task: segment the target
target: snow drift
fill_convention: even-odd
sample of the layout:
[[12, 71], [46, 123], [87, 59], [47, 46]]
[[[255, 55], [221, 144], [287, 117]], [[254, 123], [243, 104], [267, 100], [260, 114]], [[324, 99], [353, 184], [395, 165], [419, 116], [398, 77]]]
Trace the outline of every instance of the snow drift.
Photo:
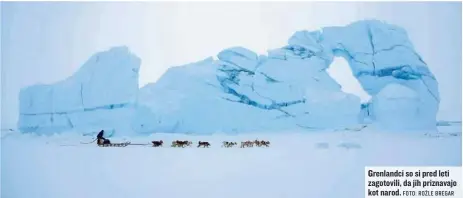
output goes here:
[[[137, 80], [140, 60], [129, 54], [127, 48], [117, 48], [93, 57], [72, 77], [62, 82], [52, 85], [38, 85], [27, 88], [21, 92], [21, 105], [20, 128], [24, 131], [39, 131], [47, 129], [103, 126], [121, 128], [139, 133], [150, 133], [154, 131], [186, 133], [212, 133], [216, 132], [233, 133], [252, 131], [279, 131], [297, 128], [312, 129], [346, 128], [368, 121], [379, 127], [387, 129], [435, 129], [435, 121], [439, 103], [439, 95], [435, 78], [420, 55], [415, 51], [404, 29], [377, 20], [368, 20], [353, 23], [344, 27], [327, 27], [317, 31], [298, 31], [289, 40], [286, 46], [268, 51], [268, 55], [258, 55], [247, 49], [240, 47], [234, 47], [221, 51], [216, 58], [210, 57], [201, 61], [171, 68], [155, 83], [148, 84], [139, 90]], [[360, 100], [357, 96], [342, 92], [341, 87], [326, 71], [336, 56], [344, 57], [348, 62], [354, 75], [372, 98], [367, 104], [360, 104]], [[91, 84], [92, 89], [84, 89]]]

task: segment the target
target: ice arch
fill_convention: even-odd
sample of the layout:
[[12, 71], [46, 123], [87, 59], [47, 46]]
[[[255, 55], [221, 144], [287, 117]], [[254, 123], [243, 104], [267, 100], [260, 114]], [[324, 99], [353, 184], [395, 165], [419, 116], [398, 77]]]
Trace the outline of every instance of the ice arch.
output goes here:
[[335, 57], [332, 64], [330, 66], [327, 70], [328, 74], [340, 85], [343, 92], [355, 95], [359, 97], [362, 103], [364, 103], [368, 102], [371, 98], [371, 96], [365, 91], [364, 91], [362, 87], [356, 78], [353, 76], [352, 71], [349, 66], [349, 63], [344, 59], [339, 57]]
[[[298, 127], [309, 129], [344, 128], [365, 120], [385, 129], [435, 129], [435, 118], [439, 102], [437, 82], [424, 61], [415, 51], [404, 30], [396, 26], [373, 20], [353, 23], [344, 27], [329, 27], [316, 31], [298, 31], [288, 41], [288, 45], [268, 51], [268, 55], [260, 55], [241, 47], [232, 47], [219, 52], [216, 59], [212, 58], [169, 69], [157, 83], [142, 88], [140, 92], [141, 104], [150, 108], [157, 116], [150, 118], [157, 125], [145, 130], [151, 131], [160, 129], [175, 132], [234, 132], [282, 130], [292, 129]], [[340, 86], [327, 71], [338, 57], [346, 61], [352, 75], [356, 78], [364, 91], [373, 98], [362, 105], [358, 96], [342, 92]], [[143, 97], [144, 93], [151, 93], [151, 97]], [[400, 108], [387, 108], [393, 106]], [[139, 115], [146, 118], [145, 114]]]
[[[195, 133], [274, 131], [293, 130], [297, 128], [311, 129], [344, 129], [358, 124], [360, 117], [383, 129], [435, 129], [435, 120], [439, 102], [437, 81], [413, 46], [402, 28], [378, 21], [371, 20], [356, 22], [343, 27], [327, 27], [317, 31], [298, 31], [289, 40], [287, 46], [269, 51], [267, 55], [260, 55], [241, 47], [232, 47], [219, 52], [216, 58], [207, 58], [201, 61], [171, 68], [156, 82], [138, 89], [138, 73], [140, 60], [125, 47], [114, 48], [91, 57], [76, 74], [56, 84], [31, 86], [21, 90], [19, 127], [21, 131], [42, 133], [72, 130], [87, 131], [97, 128], [115, 129], [117, 135], [158, 132]], [[372, 99], [362, 105], [359, 97], [342, 91], [338, 83], [326, 72], [336, 57], [345, 58], [353, 75]]]
[[[346, 59], [354, 75], [359, 81], [365, 91], [373, 97], [371, 101], [362, 107], [366, 110], [373, 120], [383, 128], [398, 128], [384, 123], [399, 122], [403, 120], [412, 119], [401, 117], [406, 115], [411, 116], [416, 122], [403, 123], [405, 128], [410, 129], [435, 129], [435, 121], [440, 99], [438, 90], [437, 81], [424, 60], [415, 50], [407, 35], [406, 31], [400, 27], [375, 20], [368, 20], [353, 23], [344, 27], [327, 27], [322, 29], [322, 36], [318, 43], [323, 46], [327, 52]], [[405, 91], [402, 87], [408, 87], [411, 91], [416, 93], [416, 98], [412, 100], [407, 100], [417, 109], [414, 114], [410, 115], [407, 108], [397, 109], [392, 112], [379, 111], [378, 108], [371, 108], [374, 106], [378, 107], [377, 102], [386, 100], [387, 96], [392, 95], [398, 98], [401, 94], [409, 96], [409, 91]], [[382, 102], [382, 104], [392, 106], [396, 105], [393, 98], [389, 98], [390, 102]], [[393, 113], [397, 116], [391, 116], [381, 115], [385, 113]], [[392, 84], [399, 84], [400, 86], [389, 86]], [[390, 87], [383, 91], [386, 86]], [[381, 91], [384, 94], [378, 95]], [[399, 105], [403, 105], [402, 101]]]

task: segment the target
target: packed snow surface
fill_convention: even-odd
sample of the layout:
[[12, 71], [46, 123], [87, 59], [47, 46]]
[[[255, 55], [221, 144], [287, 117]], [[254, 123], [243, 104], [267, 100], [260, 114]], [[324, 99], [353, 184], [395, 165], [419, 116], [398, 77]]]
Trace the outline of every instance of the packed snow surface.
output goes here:
[[[92, 137], [73, 133], [49, 136], [40, 136], [33, 134], [10, 133], [2, 138], [2, 163], [1, 170], [2, 182], [1, 197], [28, 198], [98, 198], [103, 197], [120, 198], [135, 197], [139, 198], [158, 197], [180, 198], [185, 197], [222, 198], [253, 198], [257, 197], [276, 198], [286, 197], [297, 198], [315, 197], [320, 198], [355, 198], [364, 197], [364, 166], [461, 166], [461, 125], [451, 125], [441, 126], [438, 133], [392, 133], [373, 131], [368, 128], [337, 131], [320, 131], [308, 132], [288, 131], [284, 133], [254, 133], [240, 134], [233, 136], [220, 134], [210, 135], [193, 135], [159, 133], [148, 136], [111, 138], [112, 142], [120, 142], [129, 140], [133, 143], [148, 143], [154, 140], [163, 140], [166, 144], [161, 148], [134, 145], [122, 148], [101, 148], [93, 144], [79, 144], [80, 141], [90, 142]], [[269, 148], [221, 148], [222, 141], [236, 141], [255, 140], [256, 138], [271, 141]], [[170, 141], [177, 140], [192, 140], [196, 146], [197, 141], [208, 141], [212, 144], [210, 148], [170, 148]]]

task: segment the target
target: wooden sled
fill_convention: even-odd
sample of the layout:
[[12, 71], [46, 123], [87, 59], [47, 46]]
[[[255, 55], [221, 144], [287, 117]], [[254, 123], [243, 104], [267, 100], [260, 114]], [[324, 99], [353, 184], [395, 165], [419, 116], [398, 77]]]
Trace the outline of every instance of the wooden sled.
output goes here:
[[124, 143], [118, 143], [102, 144], [97, 145], [100, 147], [125, 147], [131, 144], [130, 142], [126, 142]]

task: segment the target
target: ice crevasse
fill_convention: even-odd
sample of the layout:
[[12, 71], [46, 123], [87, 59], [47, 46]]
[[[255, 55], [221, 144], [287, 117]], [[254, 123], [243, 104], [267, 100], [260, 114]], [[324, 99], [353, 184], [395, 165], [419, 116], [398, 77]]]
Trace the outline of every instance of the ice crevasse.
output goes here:
[[[122, 46], [93, 56], [77, 73], [65, 80], [51, 85], [35, 85], [21, 90], [19, 128], [23, 131], [35, 131], [66, 130], [76, 128], [85, 129], [103, 127], [114, 129], [118, 134], [163, 132], [182, 133], [236, 133], [256, 131], [281, 131], [299, 129], [325, 129], [348, 128], [366, 122], [385, 130], [435, 130], [439, 98], [437, 81], [422, 58], [415, 50], [403, 28], [375, 20], [366, 20], [339, 27], [326, 27], [316, 31], [299, 31], [294, 33], [286, 46], [268, 51], [268, 55], [259, 55], [242, 47], [231, 47], [220, 52], [215, 56], [193, 63], [169, 68], [158, 81], [138, 89], [138, 71], [141, 60]], [[368, 103], [362, 104], [357, 96], [342, 92], [341, 87], [326, 71], [336, 56], [346, 58], [353, 75], [372, 98]]]

